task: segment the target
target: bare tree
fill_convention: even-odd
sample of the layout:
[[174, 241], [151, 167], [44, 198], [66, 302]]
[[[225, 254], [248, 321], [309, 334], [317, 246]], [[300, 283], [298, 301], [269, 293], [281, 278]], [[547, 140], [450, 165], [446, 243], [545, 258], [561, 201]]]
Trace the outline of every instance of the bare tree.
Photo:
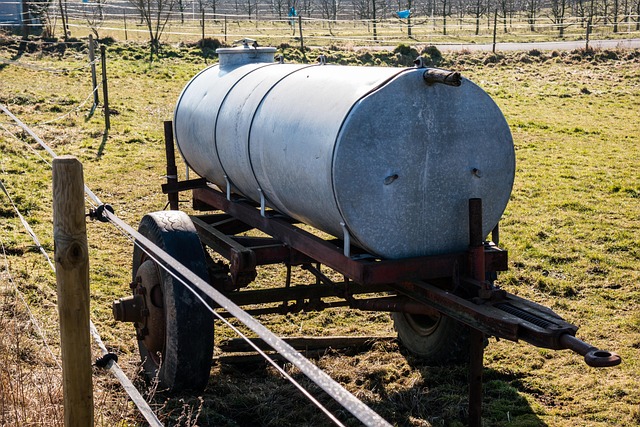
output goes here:
[[313, 0], [300, 0], [297, 2], [298, 4], [301, 12], [306, 16], [311, 16], [315, 9], [315, 1]]
[[52, 35], [52, 31], [50, 23], [47, 22], [48, 20], [49, 7], [52, 2], [49, 0], [21, 0], [22, 6], [22, 29], [21, 27], [23, 39], [27, 39], [30, 32], [34, 31], [34, 27], [38, 27], [45, 26], [45, 32], [50, 35]]
[[488, 3], [486, 3], [482, 0], [471, 0], [474, 2], [470, 6], [470, 11], [475, 20], [475, 35], [479, 35], [480, 19], [486, 12], [488, 8]]
[[184, 24], [184, 13], [186, 8], [185, 1], [186, 0], [177, 0], [177, 5], [179, 13], [180, 11], [180, 16], [181, 24]]
[[[584, 27], [585, 23], [587, 19], [588, 12], [587, 7], [587, 0], [577, 0], [572, 3], [572, 10], [573, 16], [580, 17], [582, 18], [581, 23], [581, 27]], [[531, 30], [534, 31], [536, 30]]]
[[398, 5], [398, 9], [403, 9], [410, 12], [403, 16], [400, 11], [396, 14], [401, 23], [405, 24], [407, 28], [407, 36], [412, 38], [412, 16], [413, 12], [412, 9], [414, 5], [413, 0], [406, 0], [406, 4], [402, 4], [399, 0]]
[[240, 7], [241, 10], [248, 15], [248, 17], [250, 20], [255, 13], [257, 17], [257, 0], [241, 0]]
[[567, 0], [550, 0], [550, 14], [549, 16], [551, 20], [555, 25], [559, 32], [559, 37], [563, 37], [565, 25], [564, 24], [566, 7], [567, 5]]
[[374, 40], [378, 40], [378, 31], [377, 27], [378, 21], [387, 11], [384, 0], [356, 0], [353, 2], [355, 14], [361, 19], [366, 19], [371, 25]]
[[613, 24], [613, 32], [616, 33], [618, 32], [618, 17], [620, 10], [620, 1], [618, 0], [612, 0], [611, 11], [612, 18]]
[[341, 8], [341, 0], [319, 0], [319, 4], [321, 13], [324, 19], [332, 20], [336, 21], [338, 13]]
[[176, 3], [176, 0], [130, 0], [139, 13], [143, 22], [146, 26], [148, 30], [150, 39], [150, 60], [153, 60], [154, 53], [157, 55], [160, 49], [160, 40], [172, 11]]
[[95, 3], [87, 4], [82, 3], [83, 9], [82, 13], [92, 33], [95, 35], [96, 39], [99, 39], [99, 29], [102, 25], [104, 21], [104, 13], [103, 8], [106, 3], [106, 0], [97, 0]]
[[451, 0], [439, 0], [441, 6], [441, 10], [442, 14], [441, 14], [443, 22], [443, 35], [447, 35], [447, 16], [451, 16]]
[[270, 0], [271, 8], [272, 6], [273, 13], [277, 14], [278, 18], [281, 19], [283, 18], [283, 15], [288, 14], [291, 8], [296, 8], [297, 6], [296, 1], [286, 0]]

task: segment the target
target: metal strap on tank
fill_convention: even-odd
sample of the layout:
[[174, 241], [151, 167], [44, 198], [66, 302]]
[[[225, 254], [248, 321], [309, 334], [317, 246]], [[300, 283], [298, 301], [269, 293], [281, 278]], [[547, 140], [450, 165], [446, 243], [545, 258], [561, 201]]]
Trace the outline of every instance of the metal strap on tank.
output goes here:
[[[253, 175], [254, 181], [258, 183], [259, 187], [258, 190], [261, 196], [261, 213], [263, 213], [262, 204], [266, 204], [269, 200], [266, 194], [262, 191], [262, 184], [258, 179], [254, 169], [254, 166], [252, 162], [251, 151], [251, 137], [253, 126], [257, 112], [262, 105], [265, 99], [274, 88], [283, 80], [297, 72], [311, 67], [318, 66], [318, 64], [311, 64], [313, 65], [304, 66], [297, 68], [282, 76], [276, 81], [272, 85], [263, 95], [262, 99], [257, 103], [250, 121], [246, 144], [249, 164], [251, 173]], [[277, 62], [275, 65], [283, 64], [283, 62]], [[269, 204], [273, 207], [273, 203]]]
[[263, 190], [260, 188], [258, 188], [258, 191], [260, 195], [260, 213], [262, 217], [266, 217], [265, 212], [266, 205], [265, 196]]
[[[217, 157], [228, 185], [230, 182], [232, 186], [233, 185], [225, 167], [220, 156], [218, 149], [217, 126], [220, 113], [225, 102], [228, 96], [239, 83], [241, 81], [246, 77], [254, 72], [263, 68], [271, 66], [278, 65], [277, 63], [268, 63], [262, 66], [257, 67], [245, 74], [236, 80], [233, 84], [227, 91], [223, 98], [221, 99], [218, 110], [215, 118], [213, 127], [214, 131], [214, 146]], [[192, 81], [195, 80], [197, 76], [192, 79]], [[183, 90], [186, 91], [186, 88]]]
[[[349, 392], [326, 373], [309, 361], [291, 346], [282, 340], [221, 293], [212, 287], [205, 281], [119, 218], [114, 214], [105, 210], [104, 213], [109, 220], [135, 238], [137, 243], [145, 250], [153, 253], [157, 261], [178, 279], [189, 283], [235, 317], [255, 333], [270, 346], [287, 360], [294, 365], [318, 386], [339, 403], [366, 426], [391, 426], [388, 422]], [[197, 295], [192, 288], [188, 288]]]

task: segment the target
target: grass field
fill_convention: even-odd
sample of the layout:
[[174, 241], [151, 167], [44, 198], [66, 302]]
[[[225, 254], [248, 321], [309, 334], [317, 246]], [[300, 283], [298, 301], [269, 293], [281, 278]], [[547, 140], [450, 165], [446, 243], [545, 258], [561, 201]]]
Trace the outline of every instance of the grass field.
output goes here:
[[[640, 426], [640, 172], [640, 51], [518, 52], [502, 55], [464, 53], [430, 57], [441, 66], [459, 71], [485, 89], [501, 107], [513, 131], [517, 162], [515, 186], [501, 225], [501, 245], [510, 252], [510, 270], [498, 280], [507, 290], [547, 306], [580, 327], [577, 336], [601, 348], [619, 352], [624, 362], [618, 367], [600, 370], [587, 367], [577, 355], [492, 339], [485, 352], [484, 426]], [[165, 175], [162, 122], [170, 118], [180, 89], [206, 64], [198, 48], [167, 47], [160, 59], [149, 65], [145, 47], [119, 42], [108, 47], [109, 98], [113, 112], [110, 131], [106, 137], [100, 110], [89, 116], [90, 102], [78, 108], [92, 90], [85, 49], [17, 54], [17, 44], [3, 38], [0, 58], [17, 60], [18, 64], [0, 64], [0, 102], [27, 124], [59, 154], [73, 154], [83, 162], [86, 184], [124, 220], [135, 226], [145, 213], [162, 209], [167, 202], [159, 189]], [[54, 274], [27, 234], [4, 193], [0, 195], [0, 237], [3, 249], [0, 273], [0, 425], [62, 425], [57, 318]], [[423, 365], [393, 342], [377, 344], [367, 353], [329, 351], [315, 362], [390, 422], [399, 425], [454, 426], [466, 424], [467, 366], [438, 367]], [[215, 364], [207, 391], [200, 397], [153, 394], [150, 398], [161, 419], [170, 425], [328, 425], [328, 420], [270, 367]], [[111, 301], [128, 293], [132, 244], [109, 224], [88, 223], [90, 253], [92, 318], [107, 345], [118, 353], [128, 376], [136, 378], [138, 358], [132, 327], [112, 321]], [[50, 167], [38, 157], [47, 155], [3, 114], [0, 118], [0, 180], [48, 253], [53, 254]], [[261, 318], [261, 322], [280, 335], [391, 335], [394, 329], [387, 314], [340, 310]], [[112, 376], [95, 368], [96, 425], [144, 425]], [[412, 53], [405, 49], [406, 56], [383, 52], [328, 52], [329, 62], [393, 65], [410, 61]], [[21, 294], [42, 330], [53, 356], [31, 325]], [[282, 272], [267, 269], [257, 278], [260, 286], [282, 277]], [[358, 425], [327, 398], [319, 397], [349, 425]], [[235, 336], [228, 328], [216, 324], [216, 343]], [[305, 385], [298, 372], [287, 364], [286, 369]], [[299, 52], [286, 50], [285, 58], [299, 58]], [[182, 208], [190, 210], [186, 196]]]

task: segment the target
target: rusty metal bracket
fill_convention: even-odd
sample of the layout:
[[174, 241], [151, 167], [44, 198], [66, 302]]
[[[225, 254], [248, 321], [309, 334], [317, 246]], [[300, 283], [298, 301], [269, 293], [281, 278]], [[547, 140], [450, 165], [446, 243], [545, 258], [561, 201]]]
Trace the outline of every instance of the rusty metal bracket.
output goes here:
[[[207, 207], [211, 210], [221, 210], [240, 221], [269, 235], [275, 237], [285, 245], [316, 261], [333, 269], [352, 280], [362, 284], [391, 283], [417, 278], [424, 280], [444, 278], [466, 274], [468, 252], [462, 252], [442, 255], [411, 258], [397, 260], [363, 259], [355, 259], [344, 255], [342, 242], [333, 242], [322, 239], [292, 224], [289, 219], [271, 216], [267, 218], [261, 216], [257, 207], [242, 200], [227, 200], [224, 194], [211, 187], [193, 189], [194, 206]], [[486, 271], [507, 271], [507, 252], [494, 247], [483, 247]]]

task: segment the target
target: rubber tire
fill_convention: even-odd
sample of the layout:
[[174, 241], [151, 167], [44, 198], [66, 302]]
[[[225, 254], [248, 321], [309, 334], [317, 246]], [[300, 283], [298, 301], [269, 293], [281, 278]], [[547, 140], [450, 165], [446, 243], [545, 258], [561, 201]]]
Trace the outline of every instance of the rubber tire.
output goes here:
[[419, 358], [421, 362], [438, 365], [445, 365], [455, 363], [467, 363], [470, 359], [470, 329], [465, 325], [449, 317], [442, 315], [435, 317], [395, 312], [391, 314], [399, 340], [408, 351]]
[[[214, 342], [214, 325], [212, 313], [193, 293], [164, 270], [158, 266], [165, 314], [165, 332], [164, 345], [159, 364], [154, 359], [141, 340], [137, 341], [146, 379], [151, 382], [158, 381], [159, 387], [174, 392], [185, 390], [203, 391], [208, 383], [210, 373]], [[140, 223], [138, 231], [200, 277], [208, 282], [208, 275], [204, 250], [191, 220], [185, 213], [178, 211], [161, 211], [145, 215]], [[134, 281], [139, 266], [150, 258], [136, 244], [133, 255], [133, 277]]]

